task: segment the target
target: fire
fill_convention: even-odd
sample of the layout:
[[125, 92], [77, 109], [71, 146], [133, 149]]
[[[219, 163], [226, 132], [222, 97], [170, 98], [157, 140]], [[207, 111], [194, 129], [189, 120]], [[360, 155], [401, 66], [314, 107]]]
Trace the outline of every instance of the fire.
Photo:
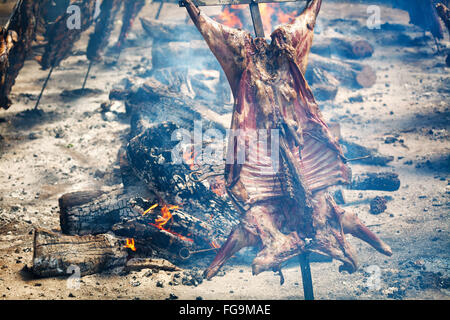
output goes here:
[[157, 204], [155, 204], [153, 205], [141, 214], [143, 215], [144, 216], [150, 212], [151, 211], [159, 205]]
[[242, 28], [243, 24], [242, 23], [237, 15], [236, 10], [240, 8], [239, 7], [238, 5], [231, 5], [230, 7], [226, 7], [218, 17], [218, 20], [223, 24], [230, 27], [238, 28]]
[[123, 247], [131, 249], [132, 251], [136, 251], [135, 242], [134, 238], [127, 238], [126, 241], [126, 245]]
[[[260, 3], [259, 5], [261, 17], [264, 28], [266, 34], [270, 34], [273, 28], [273, 24], [278, 25], [290, 23], [292, 19], [298, 15], [298, 11], [297, 10], [293, 12], [289, 13], [284, 12], [279, 4], [275, 3]], [[217, 18], [219, 22], [230, 27], [238, 28], [242, 28], [243, 24], [239, 16], [243, 9], [240, 5], [232, 5], [224, 8], [221, 14]]]
[[151, 224], [160, 229], [163, 229], [163, 226], [167, 224], [172, 217], [170, 210], [175, 210], [179, 208], [179, 206], [173, 205], [170, 206], [164, 205], [161, 209], [162, 216], [156, 219], [154, 225], [152, 222]]
[[211, 241], [210, 245], [211, 245], [212, 248], [219, 248], [220, 247], [215, 241]]
[[195, 170], [195, 157], [198, 155], [192, 150], [189, 152], [184, 152], [183, 155], [184, 162], [189, 166], [190, 170]]
[[265, 29], [265, 33], [269, 34], [271, 32], [272, 26], [272, 17], [275, 13], [275, 9], [273, 5], [271, 4], [267, 4], [263, 3], [259, 5], [260, 9], [261, 17], [264, 28]]
[[[173, 216], [171, 212], [171, 210], [175, 210], [179, 208], [179, 206], [175, 205], [164, 205], [161, 209], [161, 213], [162, 215], [156, 219], [155, 218], [155, 223], [148, 223], [151, 225], [161, 230], [163, 230], [185, 241], [188, 241], [193, 242], [193, 240], [173, 231], [170, 230], [164, 227], [172, 218]], [[151, 207], [155, 207], [157, 206], [153, 206]]]
[[289, 14], [281, 10], [279, 10], [277, 14], [278, 23], [280, 24], [284, 24], [291, 23], [292, 19], [298, 15], [298, 13], [299, 12], [295, 11]]

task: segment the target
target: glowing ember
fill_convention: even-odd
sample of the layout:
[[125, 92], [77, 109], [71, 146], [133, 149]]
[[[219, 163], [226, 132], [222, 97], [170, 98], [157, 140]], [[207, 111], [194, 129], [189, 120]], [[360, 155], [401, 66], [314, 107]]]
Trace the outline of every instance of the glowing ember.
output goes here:
[[134, 238], [127, 238], [126, 241], [126, 245], [123, 247], [131, 249], [132, 251], [136, 251], [135, 243]]

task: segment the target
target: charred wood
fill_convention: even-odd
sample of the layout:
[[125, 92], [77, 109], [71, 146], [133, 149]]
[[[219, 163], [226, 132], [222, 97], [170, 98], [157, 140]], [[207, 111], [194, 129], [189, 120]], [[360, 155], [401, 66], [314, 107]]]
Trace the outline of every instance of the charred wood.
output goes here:
[[390, 172], [384, 172], [380, 173], [365, 173], [357, 175], [353, 179], [351, 185], [351, 189], [356, 190], [369, 190], [392, 191], [397, 191], [400, 186], [400, 182], [398, 174]]
[[34, 233], [33, 263], [32, 270], [33, 274], [40, 277], [68, 276], [74, 271], [74, 267], [79, 269], [81, 276], [92, 274], [116, 267], [125, 266], [128, 255], [123, 242], [117, 238], [109, 235], [68, 236], [40, 229], [36, 229]]
[[362, 164], [372, 165], [385, 166], [390, 162], [394, 160], [394, 156], [387, 156], [380, 153], [374, 148], [368, 148], [354, 142], [349, 141], [345, 139], [341, 138], [340, 142], [344, 149], [344, 155], [349, 159], [358, 159], [354, 161]]
[[355, 61], [350, 62], [348, 61], [342, 61], [335, 59], [323, 57], [316, 54], [310, 54], [309, 65], [305, 75], [305, 76], [308, 81], [312, 77], [311, 70], [315, 69], [315, 68], [323, 70], [334, 76], [342, 85], [353, 88], [365, 88], [373, 86], [376, 81], [376, 73], [370, 66], [359, 63]]
[[147, 246], [145, 242], [136, 242], [136, 252], [128, 248], [127, 243], [127, 239], [118, 238], [111, 234], [88, 235], [82, 236], [73, 236], [65, 235], [42, 229], [36, 229], [34, 233], [32, 273], [38, 277], [50, 277], [69, 276], [74, 272], [78, 272], [82, 276], [108, 271], [118, 270], [129, 271], [138, 271], [144, 269], [171, 271], [180, 271], [181, 269], [167, 260], [160, 258], [139, 258], [137, 252], [149, 255], [145, 250], [152, 251], [151, 247]]
[[332, 55], [336, 55], [346, 59], [362, 59], [370, 57], [373, 55], [374, 49], [372, 45], [368, 41], [364, 40], [355, 41], [351, 41], [344, 39], [336, 38], [332, 38], [317, 43], [312, 47], [311, 52], [325, 57], [331, 57]]

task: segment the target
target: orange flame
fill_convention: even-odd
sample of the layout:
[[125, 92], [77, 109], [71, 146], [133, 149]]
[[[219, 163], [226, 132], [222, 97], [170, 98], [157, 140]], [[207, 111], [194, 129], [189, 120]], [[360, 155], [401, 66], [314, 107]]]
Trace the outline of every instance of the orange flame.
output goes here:
[[169, 205], [171, 206], [164, 205], [161, 209], [162, 216], [158, 217], [159, 218], [155, 219], [155, 223], [148, 223], [151, 225], [161, 230], [163, 230], [185, 241], [188, 241], [193, 242], [193, 240], [173, 231], [163, 227], [172, 219], [173, 216], [170, 210], [175, 210], [179, 208], [179, 206], [175, 205]]
[[210, 245], [211, 245], [212, 248], [219, 248], [220, 247], [215, 241], [211, 241]]
[[261, 17], [264, 28], [266, 34], [270, 34], [272, 27], [272, 17], [275, 13], [275, 9], [272, 4], [267, 4], [263, 3], [259, 5]]
[[237, 28], [241, 28], [244, 26], [243, 25], [239, 18], [234, 10], [238, 9], [239, 8], [237, 5], [233, 5], [229, 7], [226, 7], [218, 17], [219, 22], [227, 26]]
[[[273, 27], [273, 23], [277, 25], [285, 24], [290, 23], [292, 19], [298, 15], [298, 10], [291, 13], [287, 13], [282, 10], [280, 4], [266, 3], [260, 3], [259, 6], [261, 17], [263, 23], [264, 29], [266, 34], [271, 34]], [[242, 12], [243, 8], [239, 5], [230, 5], [232, 6], [225, 7], [222, 12], [217, 18], [219, 22], [230, 27], [238, 28], [242, 28], [243, 24], [239, 17], [239, 12]]]
[[155, 204], [153, 205], [141, 214], [143, 215], [144, 216], [150, 212], [151, 211], [159, 205], [157, 204]]
[[126, 245], [123, 247], [131, 249], [132, 251], [136, 251], [135, 242], [134, 238], [127, 238], [126, 241]]
[[174, 205], [168, 206], [164, 205], [161, 209], [162, 216], [161, 216], [155, 220], [155, 224], [154, 224], [157, 228], [162, 229], [163, 226], [168, 223], [168, 222], [172, 217], [170, 210], [175, 210], [179, 208], [179, 206]]

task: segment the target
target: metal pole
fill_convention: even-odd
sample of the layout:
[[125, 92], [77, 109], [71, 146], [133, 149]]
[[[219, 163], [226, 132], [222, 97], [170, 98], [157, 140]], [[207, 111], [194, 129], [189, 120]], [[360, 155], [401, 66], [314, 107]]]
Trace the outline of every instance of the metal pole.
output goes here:
[[34, 109], [36, 110], [38, 107], [44, 91], [47, 85], [52, 73], [54, 69], [54, 67], [53, 65], [50, 69], [50, 70], [47, 77], [44, 82], [43, 86], [39, 95]]
[[84, 80], [82, 87], [82, 94], [84, 91], [85, 87], [90, 71], [93, 64], [93, 61], [90, 61], [88, 69], [86, 74]]
[[255, 32], [256, 37], [260, 37], [265, 38], [263, 25], [260, 12], [258, 3], [254, 2], [253, 2], [249, 4], [250, 10], [251, 15]]
[[305, 300], [314, 300], [313, 286], [312, 281], [310, 266], [309, 259], [309, 254], [307, 251], [306, 253], [302, 253], [299, 257], [301, 270], [304, 295]]
[[155, 20], [158, 20], [162, 10], [164, 3], [165, 2], [161, 1], [158, 8], [155, 18]]

